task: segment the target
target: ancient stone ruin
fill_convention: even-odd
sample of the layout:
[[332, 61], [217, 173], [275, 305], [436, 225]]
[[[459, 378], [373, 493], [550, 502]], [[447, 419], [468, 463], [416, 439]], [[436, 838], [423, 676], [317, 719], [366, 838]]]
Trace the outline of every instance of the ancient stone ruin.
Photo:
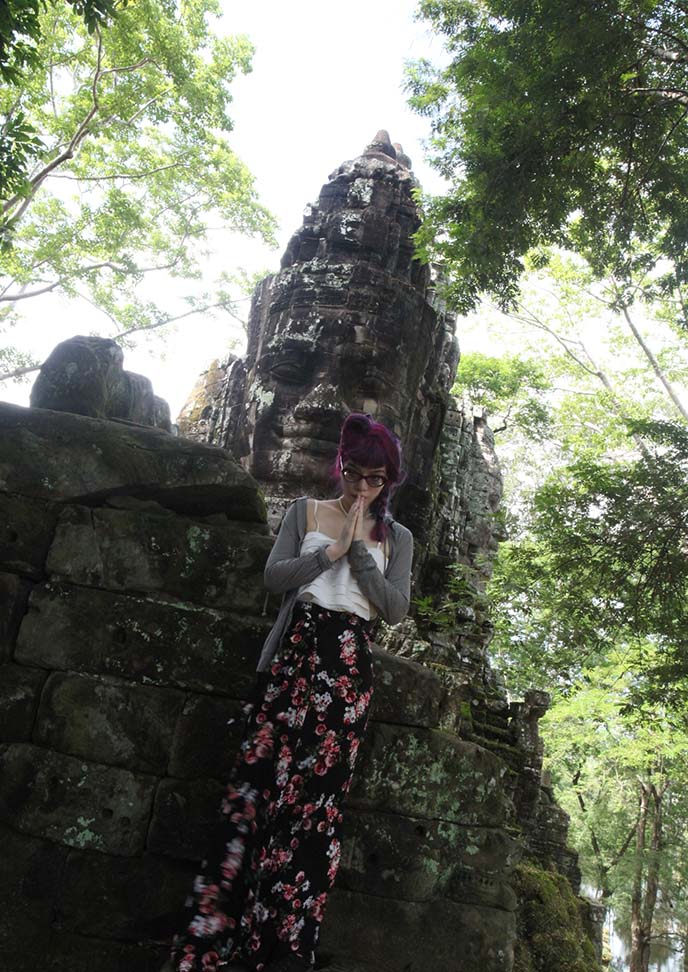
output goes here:
[[43, 364], [31, 392], [30, 403], [32, 407], [70, 412], [101, 418], [127, 420], [141, 425], [158, 427], [170, 432], [171, 426], [169, 406], [163, 399], [154, 395], [151, 381], [144, 376], [123, 369], [123, 351], [115, 341], [94, 337], [77, 336], [58, 344]]
[[[61, 361], [91, 361], [88, 382], [102, 391], [97, 408], [79, 408], [79, 396], [34, 397], [30, 410], [0, 404], [0, 554], [1, 750], [0, 814], [6, 873], [0, 923], [6, 966], [13, 972], [157, 971], [162, 963], [240, 735], [242, 701], [250, 690], [259, 647], [276, 612], [277, 601], [265, 601], [261, 578], [274, 524], [293, 495], [329, 493], [328, 469], [341, 419], [352, 408], [371, 412], [394, 428], [403, 440], [409, 473], [396, 498], [396, 514], [416, 535], [415, 595], [428, 609], [386, 633], [377, 649], [374, 716], [349, 801], [343, 863], [323, 928], [319, 965], [334, 972], [524, 972], [530, 968], [536, 891], [514, 878], [522, 856], [570, 899], [570, 924], [556, 933], [581, 952], [580, 970], [595, 971], [599, 915], [581, 898], [575, 854], [566, 847], [567, 820], [541, 779], [542, 749], [536, 728], [548, 698], [535, 690], [521, 703], [510, 703], [489, 664], [490, 623], [480, 596], [500, 534], [496, 516], [501, 486], [491, 435], [483, 417], [449, 395], [458, 356], [453, 320], [437, 299], [431, 271], [414, 260], [412, 235], [419, 223], [409, 161], [382, 131], [362, 155], [336, 169], [290, 242], [279, 272], [260, 283], [252, 304], [247, 355], [212, 365], [179, 420], [180, 438], [118, 404], [108, 345], [80, 338], [76, 350], [62, 346]], [[60, 369], [46, 366], [36, 388], [61, 387]], [[78, 385], [78, 368], [69, 370], [69, 388]]]

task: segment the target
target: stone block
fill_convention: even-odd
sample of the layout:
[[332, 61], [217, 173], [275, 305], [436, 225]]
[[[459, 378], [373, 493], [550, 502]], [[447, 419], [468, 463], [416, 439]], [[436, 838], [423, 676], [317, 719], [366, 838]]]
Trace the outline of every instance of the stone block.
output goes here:
[[161, 781], [157, 789], [147, 847], [152, 853], [165, 855], [170, 857], [195, 861], [200, 861], [206, 856], [211, 832], [221, 824], [220, 808], [224, 786], [216, 780], [199, 780], [192, 782], [181, 780], [166, 779]]
[[406, 902], [336, 889], [330, 897], [320, 939], [320, 951], [355, 962], [359, 961], [381, 972], [459, 972], [511, 972], [513, 964], [513, 948], [516, 931], [515, 914], [496, 908], [484, 908], [435, 898], [426, 902]]
[[440, 709], [445, 691], [438, 676], [429, 669], [415, 662], [392, 654], [374, 646], [375, 685], [373, 699], [372, 718], [379, 721], [431, 728], [437, 727], [440, 715]]
[[53, 918], [55, 899], [65, 860], [67, 849], [53, 843], [17, 833], [0, 825], [0, 838], [2, 842], [2, 879], [0, 883], [0, 942], [3, 968], [12, 972], [35, 972], [43, 967], [37, 959], [47, 951]]
[[55, 932], [51, 939], [49, 949], [45, 954], [36, 956], [33, 964], [21, 969], [13, 969], [12, 972], [92, 972], [158, 972], [169, 952], [169, 948], [162, 948], [158, 945], [135, 945], [108, 940], [98, 940], [70, 934]]
[[8, 663], [0, 666], [0, 741], [5, 742], [25, 741], [30, 739], [42, 687], [48, 674], [42, 670]]
[[44, 576], [44, 568], [47, 552], [53, 535], [60, 508], [51, 503], [22, 496], [10, 495], [0, 492], [0, 569], [36, 578]]
[[442, 897], [477, 905], [515, 910], [516, 896], [505, 880], [520, 856], [520, 845], [504, 830], [486, 827], [464, 827], [456, 824], [397, 815], [363, 812], [349, 808], [345, 817], [345, 840], [337, 886], [348, 890], [403, 900], [419, 901]]
[[0, 490], [56, 502], [81, 501], [100, 502], [109, 495], [124, 494], [155, 500], [167, 508], [192, 515], [207, 515], [218, 512], [240, 521], [265, 522], [265, 503], [254, 480], [225, 449], [173, 436], [159, 429], [39, 408], [28, 408], [0, 402]]
[[14, 573], [0, 573], [0, 661], [11, 658], [14, 649], [17, 633], [23, 617], [26, 611], [31, 584]]
[[78, 335], [58, 344], [44, 362], [32, 387], [30, 399], [32, 407], [105, 417], [109, 387], [123, 369], [123, 353], [121, 347], [111, 339]]
[[241, 529], [241, 524], [208, 524], [173, 515], [154, 515], [128, 510], [69, 507], [62, 514], [46, 564], [51, 577], [115, 591], [163, 592], [167, 595], [200, 604], [259, 615], [264, 602], [263, 573], [266, 560], [273, 543], [272, 538]]
[[188, 604], [174, 603], [58, 584], [48, 583], [34, 589], [17, 640], [16, 657], [18, 661], [53, 669], [119, 676], [148, 684], [175, 686], [203, 692], [217, 692], [235, 697], [247, 696], [254, 684], [257, 659], [270, 624], [269, 619], [242, 617]]
[[184, 705], [185, 695], [179, 691], [151, 687], [107, 677], [92, 677], [57, 672], [50, 675], [42, 695], [34, 737], [35, 742], [67, 754], [110, 765], [121, 766], [131, 770], [164, 775], [167, 769], [175, 725]]
[[100, 938], [145, 941], [170, 939], [179, 930], [185, 900], [189, 893], [197, 870], [195, 865], [167, 860], [147, 853], [139, 858], [108, 857], [94, 852], [69, 851], [56, 905], [57, 919], [61, 928], [69, 932]]
[[0, 794], [0, 820], [21, 832], [43, 837], [68, 846], [130, 856], [138, 854], [143, 850], [155, 783], [154, 777], [133, 774], [129, 771], [89, 763], [26, 743], [15, 743], [0, 747], [0, 772], [3, 784]]
[[208, 778], [227, 779], [232, 768], [241, 742], [245, 722], [244, 703], [236, 700], [216, 698], [202, 695], [192, 695], [187, 701], [176, 726], [169, 764], [169, 774], [174, 777], [189, 779]]
[[359, 809], [378, 810], [469, 825], [501, 826], [513, 813], [513, 807], [505, 792], [504, 780], [508, 770], [507, 766], [490, 752], [472, 743], [460, 740], [453, 735], [435, 730], [374, 723], [359, 754], [350, 800]]
[[170, 415], [167, 403], [153, 394], [152, 382], [144, 376], [123, 370], [123, 351], [113, 339], [77, 335], [58, 344], [43, 364], [32, 388], [30, 402], [33, 407], [70, 412], [104, 418], [117, 418], [142, 425], [157, 426], [170, 430]]

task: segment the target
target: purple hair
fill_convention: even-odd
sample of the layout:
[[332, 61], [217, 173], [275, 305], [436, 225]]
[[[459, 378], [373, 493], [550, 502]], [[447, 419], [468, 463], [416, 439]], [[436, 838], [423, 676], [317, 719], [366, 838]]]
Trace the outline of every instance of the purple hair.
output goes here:
[[376, 520], [372, 535], [375, 540], [381, 541], [385, 539], [388, 531], [386, 520], [389, 514], [389, 502], [396, 487], [403, 481], [401, 443], [397, 436], [381, 423], [377, 422], [368, 414], [351, 413], [344, 422], [341, 430], [339, 446], [332, 472], [332, 478], [340, 478], [342, 466], [349, 460], [364, 468], [385, 467], [387, 479], [385, 486], [370, 507], [371, 512], [375, 515]]

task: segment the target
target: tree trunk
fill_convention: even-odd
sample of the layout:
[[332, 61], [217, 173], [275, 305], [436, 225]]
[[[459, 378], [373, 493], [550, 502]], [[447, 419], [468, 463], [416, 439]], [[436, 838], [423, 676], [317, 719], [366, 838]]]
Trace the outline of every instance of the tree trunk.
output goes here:
[[[547, 332], [559, 343], [567, 355], [580, 367], [586, 372], [600, 381], [609, 395], [611, 408], [625, 425], [628, 418], [610, 380], [606, 374], [596, 363], [582, 341], [564, 338], [537, 317], [532, 311], [522, 306], [521, 308], [524, 314], [510, 313], [509, 315], [514, 319], [538, 328]], [[647, 459], [651, 458], [651, 453], [641, 436], [636, 433], [630, 433], [642, 455]], [[588, 365], [571, 349], [573, 344], [577, 345], [587, 359]]]
[[684, 406], [672, 384], [662, 370], [656, 358], [631, 319], [627, 308], [623, 307], [623, 313], [629, 328], [646, 356], [655, 374], [664, 387], [669, 397], [679, 413], [688, 422], [688, 411]]
[[643, 951], [642, 960], [642, 972], [649, 972], [650, 950], [650, 943], [653, 929], [654, 913], [658, 894], [660, 863], [663, 843], [663, 809], [662, 800], [669, 783], [665, 780], [659, 789], [653, 783], [649, 785], [653, 803], [653, 819], [650, 854], [648, 862], [642, 913], [642, 924], [646, 946]]
[[[640, 780], [640, 807], [636, 838], [636, 858], [631, 897], [631, 950], [629, 972], [649, 972], [650, 953], [654, 916], [659, 884], [660, 860], [663, 843], [663, 832], [662, 799], [670, 783], [665, 779], [659, 788], [651, 782], [647, 784]], [[649, 849], [646, 846], [647, 823], [650, 811], [650, 796], [652, 800], [652, 830]]]
[[636, 833], [636, 857], [631, 896], [631, 948], [629, 972], [646, 972], [642, 961], [646, 943], [642, 919], [642, 882], [648, 808], [648, 787], [640, 780], [640, 806], [638, 823]]

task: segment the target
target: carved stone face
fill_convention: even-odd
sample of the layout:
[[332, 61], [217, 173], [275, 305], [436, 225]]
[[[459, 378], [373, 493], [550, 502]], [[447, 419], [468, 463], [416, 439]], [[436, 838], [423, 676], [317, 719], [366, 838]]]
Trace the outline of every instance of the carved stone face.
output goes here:
[[271, 509], [277, 514], [288, 499], [306, 493], [320, 497], [331, 492], [330, 470], [345, 417], [354, 410], [370, 414], [393, 430], [402, 441], [407, 478], [399, 503], [404, 505], [409, 527], [422, 525], [430, 505], [430, 481], [449, 390], [458, 356], [451, 320], [435, 306], [429, 268], [415, 260], [413, 236], [421, 221], [413, 193], [417, 184], [403, 156], [399, 157], [383, 131], [361, 156], [338, 167], [322, 190], [317, 203], [307, 208], [303, 223], [289, 243], [279, 272], [264, 279], [255, 291], [249, 319], [247, 353], [228, 386], [226, 436], [219, 440], [234, 452], [263, 487]]
[[[247, 415], [250, 439], [250, 471], [260, 480], [296, 480], [303, 485], [325, 483], [327, 468], [335, 453], [342, 422], [348, 413], [355, 411], [369, 412], [406, 440], [433, 345], [431, 311], [423, 298], [412, 287], [385, 288], [385, 274], [368, 269], [369, 275], [381, 278], [370, 283], [377, 288], [378, 308], [373, 314], [347, 308], [299, 311], [290, 304], [288, 311], [267, 317], [253, 366], [249, 368], [246, 387]], [[348, 288], [354, 267], [338, 267], [343, 299], [351, 295]], [[278, 278], [275, 283], [278, 290], [288, 289], [291, 283]], [[322, 275], [332, 276], [331, 265]]]

